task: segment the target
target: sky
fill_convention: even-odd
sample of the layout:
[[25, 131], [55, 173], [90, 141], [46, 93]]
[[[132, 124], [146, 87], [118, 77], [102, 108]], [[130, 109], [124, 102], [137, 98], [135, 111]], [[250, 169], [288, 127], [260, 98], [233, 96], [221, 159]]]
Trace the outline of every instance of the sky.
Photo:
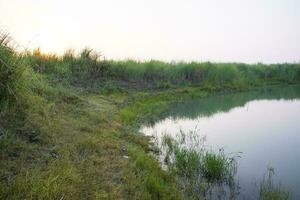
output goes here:
[[193, 61], [266, 63], [300, 62], [300, 0], [294, 0], [83, 0], [0, 0], [0, 29], [9, 32], [20, 49], [29, 49], [40, 48], [42, 51], [61, 54], [69, 48], [79, 50], [86, 47], [92, 48], [101, 53], [108, 59], [130, 59], [147, 60], [154, 59], [166, 61]]

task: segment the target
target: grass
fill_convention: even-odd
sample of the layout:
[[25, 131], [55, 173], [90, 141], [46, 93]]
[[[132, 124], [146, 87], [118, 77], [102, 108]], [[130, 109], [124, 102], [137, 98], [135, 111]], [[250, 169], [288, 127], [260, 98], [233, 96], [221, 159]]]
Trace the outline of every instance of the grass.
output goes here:
[[22, 113], [22, 110], [16, 107], [24, 107], [24, 97], [26, 94], [25, 88], [26, 83], [23, 74], [24, 68], [21, 62], [20, 58], [16, 58], [16, 54], [14, 50], [10, 44], [10, 37], [6, 34], [2, 33], [0, 39], [0, 73], [0, 125], [0, 131], [2, 127], [2, 129], [10, 123], [8, 116], [13, 114], [17, 112]]
[[164, 135], [161, 145], [163, 161], [167, 168], [176, 178], [177, 183], [180, 185], [181, 190], [184, 195], [185, 199], [214, 199], [219, 196], [223, 196], [223, 198], [236, 198], [237, 189], [234, 178], [236, 171], [236, 165], [237, 163], [235, 157], [231, 157], [227, 155], [221, 150], [218, 152], [214, 152], [207, 150], [204, 146], [204, 140], [201, 138], [194, 132], [184, 133], [182, 130], [181, 133], [174, 138], [168, 135]]
[[[115, 172], [120, 165], [120, 157], [119, 152], [120, 146], [119, 135], [117, 131], [117, 125], [109, 122], [109, 118], [110, 114], [103, 114], [115, 110], [115, 105], [100, 98], [96, 101], [102, 105], [100, 106], [90, 101], [85, 100], [75, 104], [66, 102], [56, 103], [52, 112], [47, 110], [48, 116], [42, 116], [36, 112], [35, 120], [38, 126], [37, 129], [41, 135], [42, 141], [38, 140], [29, 141], [22, 135], [25, 133], [17, 133], [11, 132], [0, 140], [6, 145], [6, 151], [1, 151], [1, 160], [6, 161], [1, 163], [1, 190], [0, 195], [1, 199], [59, 199], [63, 197], [65, 199], [92, 199], [103, 196], [109, 198], [121, 198], [121, 193], [118, 184], [119, 175]], [[96, 112], [101, 112], [103, 116], [100, 115]]]
[[260, 189], [259, 193], [260, 195], [259, 199], [264, 200], [288, 200], [290, 195], [289, 191], [285, 189], [282, 185], [278, 184], [276, 185], [274, 182], [273, 178], [275, 174], [273, 167], [268, 170], [268, 175], [265, 177], [264, 178], [260, 184]]
[[209, 63], [211, 62], [201, 63], [192, 62], [190, 63], [165, 63], [157, 61], [139, 62], [130, 60], [128, 61], [109, 61], [110, 68], [108, 68], [108, 76], [115, 80], [136, 83], [145, 87], [163, 88], [167, 88], [178, 85], [193, 85], [209, 87], [223, 87], [225, 86], [229, 88], [246, 87], [248, 86], [259, 85], [266, 82], [283, 82], [285, 81], [290, 82], [299, 81], [299, 64], [283, 64], [265, 65], [261, 64], [249, 65], [237, 63]]
[[[183, 199], [187, 195], [193, 198], [192, 190], [182, 190], [182, 184], [177, 179], [185, 168], [189, 167], [187, 177], [200, 170], [203, 181], [200, 187], [204, 191], [218, 181], [228, 184], [233, 171], [229, 158], [221, 153], [207, 152], [187, 151], [183, 149], [177, 149], [177, 160], [183, 159], [172, 167], [177, 170], [163, 170], [155, 155], [157, 151], [150, 144], [150, 139], [140, 134], [137, 130], [141, 123], [153, 123], [168, 107], [171, 102], [206, 96], [218, 91], [237, 91], [263, 85], [300, 82], [300, 64], [249, 65], [236, 63], [167, 63], [156, 61], [143, 62], [133, 61], [108, 61], [86, 48], [78, 56], [69, 50], [62, 56], [45, 54], [38, 50], [31, 52], [16, 52], [7, 34], [1, 34], [0, 41], [0, 181], [0, 199]], [[201, 169], [196, 165], [201, 159]], [[201, 195], [209, 195], [202, 192]]]
[[117, 90], [124, 89], [128, 90], [137, 89], [141, 90], [150, 89], [163, 89], [176, 88], [182, 86], [200, 86], [209, 89], [224, 88], [231, 89], [250, 88], [254, 86], [283, 83], [295, 83], [300, 81], [300, 63], [295, 63], [273, 64], [267, 65], [259, 63], [258, 64], [228, 63], [215, 63], [207, 62], [199, 63], [195, 62], [183, 63], [185, 62], [172, 63], [162, 62], [153, 60], [144, 62], [136, 61], [132, 60], [122, 61], [104, 60], [102, 55], [96, 53], [90, 49], [83, 49], [79, 55], [75, 55], [74, 51], [69, 50], [63, 56], [44, 54], [38, 50], [31, 52], [25, 52], [24, 60], [31, 65], [36, 72], [46, 75], [48, 80], [55, 83], [62, 83], [65, 85], [72, 85], [78, 87], [100, 89], [107, 88], [113, 90]]

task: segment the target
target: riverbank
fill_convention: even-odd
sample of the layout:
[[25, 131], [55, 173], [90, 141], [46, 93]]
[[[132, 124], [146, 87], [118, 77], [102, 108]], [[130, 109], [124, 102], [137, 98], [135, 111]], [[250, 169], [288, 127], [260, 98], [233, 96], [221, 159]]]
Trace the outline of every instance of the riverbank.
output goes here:
[[78, 57], [70, 52], [61, 57], [54, 55], [43, 54], [39, 51], [18, 53], [10, 46], [4, 37], [0, 41], [1, 68], [0, 73], [1, 78], [0, 119], [0, 199], [182, 199], [183, 195], [172, 173], [162, 170], [155, 156], [155, 149], [150, 144], [149, 138], [138, 133], [138, 127], [143, 123], [153, 123], [172, 102], [185, 100], [191, 98], [199, 98], [219, 92], [241, 91], [261, 86], [276, 84], [296, 83], [300, 81], [300, 64], [262, 65], [195, 63], [180, 63], [174, 64], [155, 61], [145, 62], [128, 61], [124, 62], [105, 61], [85, 49]]
[[143, 123], [150, 123], [155, 121], [171, 102], [179, 101], [211, 95], [215, 92], [197, 88], [187, 88], [169, 91], [168, 90], [142, 93], [112, 93], [108, 95], [94, 94], [82, 94], [75, 92], [60, 93], [60, 97], [55, 97], [55, 102], [36, 97], [34, 109], [27, 117], [29, 129], [22, 132], [13, 132], [13, 128], [2, 135], [1, 140], [1, 178], [1, 198], [8, 199], [21, 199], [25, 196], [30, 199], [54, 199], [58, 198], [71, 199], [177, 199], [183, 198], [172, 174], [162, 170], [155, 154], [156, 150], [150, 144], [149, 138], [138, 133], [138, 127]]

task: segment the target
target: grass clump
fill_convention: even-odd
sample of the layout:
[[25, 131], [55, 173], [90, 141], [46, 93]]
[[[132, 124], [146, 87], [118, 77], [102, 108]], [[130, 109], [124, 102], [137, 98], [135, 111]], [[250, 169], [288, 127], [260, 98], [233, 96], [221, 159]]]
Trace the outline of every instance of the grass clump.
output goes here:
[[236, 170], [236, 161], [234, 157], [229, 157], [221, 150], [217, 153], [207, 150], [203, 145], [203, 139], [192, 133], [186, 134], [182, 132], [175, 139], [165, 135], [162, 142], [163, 156], [163, 160], [165, 165], [174, 175], [184, 194], [186, 199], [213, 199], [221, 196], [229, 198], [234, 198], [236, 194], [236, 189], [234, 177]]
[[203, 172], [205, 179], [212, 183], [219, 182], [227, 182], [229, 183], [234, 180], [231, 179], [235, 172], [235, 167], [233, 158], [229, 158], [224, 154], [223, 150], [219, 150], [221, 151], [217, 154], [210, 152], [206, 152], [203, 159]]
[[276, 185], [274, 182], [274, 178], [275, 172], [273, 168], [269, 168], [267, 176], [265, 177], [264, 178], [260, 184], [259, 193], [259, 199], [262, 200], [288, 200], [290, 196], [290, 195], [289, 191], [288, 191], [279, 184]]

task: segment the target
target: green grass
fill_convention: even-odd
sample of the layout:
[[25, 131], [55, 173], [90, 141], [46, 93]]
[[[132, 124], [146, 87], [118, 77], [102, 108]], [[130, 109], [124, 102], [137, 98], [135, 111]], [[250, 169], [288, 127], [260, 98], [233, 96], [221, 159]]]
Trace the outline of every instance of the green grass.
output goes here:
[[268, 170], [268, 175], [265, 177], [264, 178], [260, 184], [259, 199], [264, 200], [288, 200], [290, 195], [289, 191], [281, 185], [279, 184], [275, 184], [273, 178], [275, 174], [273, 167]]
[[[26, 89], [27, 83], [25, 77], [23, 76], [25, 69], [22, 63], [22, 59], [16, 56], [16, 53], [12, 47], [10, 43], [10, 38], [8, 34], [0, 33], [0, 85], [0, 131], [7, 126], [13, 122], [9, 119], [12, 119], [16, 117], [21, 118], [23, 117], [23, 107], [26, 107], [25, 98], [28, 92]], [[18, 111], [19, 116], [15, 115]]]
[[47, 75], [47, 79], [55, 83], [62, 83], [65, 85], [72, 85], [78, 87], [100, 89], [109, 88], [113, 90], [125, 89], [126, 90], [138, 89], [142, 90], [149, 89], [162, 89], [175, 88], [179, 86], [199, 86], [207, 88], [226, 88], [230, 89], [247, 88], [268, 84], [289, 83], [295, 83], [300, 81], [300, 63], [294, 63], [272, 64], [267, 65], [263, 64], [223, 63], [217, 63], [205, 62], [201, 63], [193, 62], [183, 62], [171, 63], [156, 61], [154, 60], [143, 62], [131, 60], [123, 61], [103, 60], [102, 56], [89, 49], [83, 49], [79, 55], [75, 55], [72, 51], [68, 51], [62, 56], [44, 54], [38, 50], [31, 52], [26, 52], [24, 60], [37, 72]]
[[124, 163], [123, 168], [123, 176], [125, 185], [125, 199], [182, 199], [182, 195], [179, 191], [178, 187], [175, 182], [173, 176], [168, 172], [161, 170], [159, 163], [156, 160], [154, 156], [145, 153], [145, 149], [142, 148], [133, 143], [126, 147], [128, 148], [128, 162]]
[[263, 84], [261, 82], [285, 82], [283, 81], [292, 82], [299, 81], [299, 64], [280, 64], [266, 65], [260, 64], [250, 65], [238, 63], [212, 63], [208, 62], [204, 63], [198, 63], [194, 62], [188, 63], [165, 63], [157, 61], [139, 62], [130, 60], [128, 61], [109, 61], [108, 76], [117, 81], [125, 81], [133, 84], [136, 83], [147, 88], [161, 88], [170, 87], [178, 85], [193, 85], [211, 87], [226, 87], [231, 88], [244, 87]]
[[[149, 138], [138, 133], [138, 127], [143, 123], [153, 123], [169, 106], [170, 102], [203, 97], [219, 91], [239, 91], [263, 85], [286, 83], [295, 83], [300, 81], [300, 64], [249, 65], [236, 63], [166, 63], [158, 61], [141, 62], [135, 61], [108, 61], [86, 48], [78, 56], [69, 51], [62, 56], [45, 54], [38, 50], [31, 52], [16, 52], [8, 36], [3, 33], [0, 38], [0, 180], [0, 199], [183, 199], [187, 193], [182, 191], [182, 184], [177, 181], [175, 171], [163, 170], [155, 155], [157, 151], [150, 144]], [[198, 169], [197, 164], [201, 159], [201, 175], [206, 181], [200, 188], [203, 194], [211, 183], [228, 181], [232, 171], [228, 158], [224, 154], [209, 152], [199, 155], [197, 151], [192, 152], [181, 149], [175, 155], [183, 161], [176, 164], [177, 174], [188, 166], [189, 177]], [[192, 190], [186, 190], [191, 197], [196, 193]]]
[[220, 195], [227, 198], [234, 198], [237, 191], [234, 178], [236, 171], [236, 159], [227, 155], [221, 150], [218, 152], [213, 152], [206, 149], [205, 150], [203, 138], [201, 138], [194, 132], [184, 133], [182, 130], [181, 133], [175, 137], [173, 137], [166, 135], [163, 138], [160, 149], [162, 149], [161, 154], [163, 158], [163, 162], [176, 179], [176, 182], [181, 186], [180, 188], [186, 199], [214, 199]]

